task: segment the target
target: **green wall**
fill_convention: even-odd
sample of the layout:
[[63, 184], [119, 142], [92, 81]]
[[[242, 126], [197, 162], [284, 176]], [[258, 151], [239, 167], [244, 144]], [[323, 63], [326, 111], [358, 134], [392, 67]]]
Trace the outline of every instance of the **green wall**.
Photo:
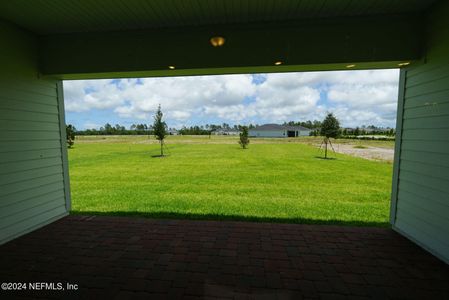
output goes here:
[[39, 79], [37, 55], [38, 51], [36, 38], [29, 34], [16, 28], [11, 24], [0, 22], [0, 55], [1, 59], [0, 78], [0, 244], [20, 235], [44, 225], [67, 214], [66, 191], [64, 177], [63, 159], [66, 149], [61, 147], [61, 136], [60, 125], [62, 120], [60, 116], [60, 108], [58, 104], [58, 81], [50, 79]]
[[402, 71], [404, 87], [400, 101], [402, 101], [402, 128], [400, 149], [397, 173], [397, 188], [392, 199], [396, 208], [392, 215], [392, 221], [394, 228], [449, 263], [449, 17], [449, 3], [443, 0], [428, 14], [427, 41], [427, 50], [421, 62], [414, 64]]

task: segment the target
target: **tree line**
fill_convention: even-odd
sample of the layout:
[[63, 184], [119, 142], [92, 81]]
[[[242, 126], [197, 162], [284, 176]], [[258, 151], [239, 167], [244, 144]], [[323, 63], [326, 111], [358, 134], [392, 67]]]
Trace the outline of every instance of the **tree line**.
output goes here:
[[302, 122], [300, 121], [296, 122], [294, 121], [284, 122], [283, 125], [292, 126], [300, 126], [305, 127], [309, 129], [317, 129], [322, 127], [322, 123], [324, 122], [317, 120], [309, 120]]
[[[374, 126], [375, 125], [365, 126], [353, 128], [340, 128], [338, 132], [338, 138], [354, 138], [366, 136], [374, 136], [379, 135], [393, 138], [395, 135], [395, 129], [391, 128], [383, 128]], [[312, 130], [310, 134], [312, 136], [320, 136], [321, 134], [319, 127], [318, 129]]]
[[[93, 129], [78, 130], [72, 125], [73, 130], [78, 135], [153, 135], [153, 124], [133, 124], [128, 128], [120, 124], [112, 125], [107, 123], [98, 129], [93, 128]], [[250, 124], [246, 126], [238, 124], [231, 125], [227, 123], [223, 123], [221, 124], [208, 124], [202, 125], [184, 126], [176, 132], [180, 134], [185, 135], [208, 135], [215, 131], [222, 130], [231, 130], [242, 131], [244, 127], [252, 129], [258, 126], [258, 124]], [[283, 124], [293, 126], [300, 125], [311, 129], [320, 127], [321, 123], [320, 121], [314, 120], [315, 121], [298, 122], [292, 121], [286, 122]], [[168, 132], [177, 130], [175, 128], [169, 128]]]
[[226, 123], [222, 123], [222, 124], [215, 125], [217, 124], [196, 125], [188, 127], [187, 126], [183, 126], [178, 132], [179, 134], [184, 135], [209, 135], [214, 132], [216, 131], [223, 130], [230, 130], [241, 131], [245, 128], [251, 129], [256, 127], [258, 125], [250, 124], [247, 126], [236, 124], [232, 126]]
[[[188, 135], [211, 135], [213, 131], [224, 130], [235, 130], [243, 133], [243, 138], [240, 134], [241, 144], [245, 149], [249, 141], [247, 138], [248, 134], [248, 130], [252, 129], [258, 126], [257, 124], [250, 124], [246, 126], [238, 124], [231, 125], [227, 123], [217, 124], [195, 125], [190, 127], [184, 126], [179, 130], [172, 128], [168, 128], [164, 121], [162, 126], [156, 122], [152, 124], [132, 124], [128, 129], [124, 126], [117, 124], [114, 126], [108, 123], [98, 129], [77, 130], [74, 126], [70, 124], [66, 126], [67, 143], [69, 148], [73, 146], [76, 135], [153, 135], [158, 136], [161, 132], [161, 127], [165, 128], [161, 138], [161, 156], [162, 154], [162, 148], [165, 135], [175, 134]], [[384, 135], [389, 139], [394, 138], [395, 130], [391, 128], [385, 128], [377, 127], [373, 125], [351, 128], [338, 128], [332, 137], [339, 138], [360, 138], [364, 136]], [[323, 136], [323, 131], [324, 121], [314, 120], [308, 120], [306, 121], [294, 121], [284, 122], [283, 125], [294, 126], [302, 126], [313, 130], [310, 133], [311, 136]], [[162, 113], [159, 106], [157, 115], [160, 119]]]
[[78, 130], [74, 129], [77, 135], [152, 135], [152, 125], [142, 124], [132, 124], [128, 129], [124, 126], [117, 124], [113, 126], [107, 122], [106, 124], [98, 129], [92, 128], [94, 129]]
[[396, 131], [392, 128], [380, 128], [373, 125], [369, 125], [371, 126], [365, 126], [353, 128], [347, 129], [349, 128], [343, 128], [341, 134], [344, 136], [348, 136], [352, 135], [356, 136], [363, 135], [377, 135], [394, 136]]
[[[153, 124], [133, 124], [128, 128], [120, 124], [112, 125], [108, 123], [98, 129], [77, 130], [72, 124], [70, 130], [74, 132], [77, 135], [153, 135]], [[225, 123], [220, 124], [212, 124], [188, 126], [184, 126], [178, 130], [171, 128], [168, 129], [168, 134], [175, 131], [179, 134], [184, 135], [209, 135], [215, 131], [222, 130], [231, 130], [242, 131], [245, 126], [240, 124], [232, 125]], [[377, 127], [373, 125], [351, 128], [339, 128], [339, 136], [342, 137], [361, 136], [368, 135], [383, 135], [393, 137], [396, 131], [392, 128], [385, 128]], [[322, 125], [322, 121], [314, 120], [303, 121], [305, 122], [297, 121], [284, 122], [283, 125], [294, 126], [301, 126], [312, 129], [310, 136], [319, 136]], [[258, 126], [258, 124], [250, 124], [246, 126], [249, 130]]]

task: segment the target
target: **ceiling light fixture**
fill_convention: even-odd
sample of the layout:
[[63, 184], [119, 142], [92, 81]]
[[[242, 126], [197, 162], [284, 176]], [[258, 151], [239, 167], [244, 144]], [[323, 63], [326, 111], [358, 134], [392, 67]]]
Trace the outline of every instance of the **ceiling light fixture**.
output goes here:
[[167, 67], [170, 69], [173, 70], [175, 69], [175, 66], [171, 65]]
[[357, 65], [353, 64], [349, 64], [351, 65], [346, 65], [346, 68], [353, 68]]
[[406, 66], [410, 64], [410, 62], [402, 62], [404, 63], [399, 63], [398, 66], [401, 67]]
[[221, 36], [215, 36], [210, 39], [211, 46], [212, 45], [214, 47], [219, 47], [223, 46], [225, 42], [225, 38]]
[[283, 64], [283, 62], [281, 61], [277, 61], [273, 64], [277, 66]]

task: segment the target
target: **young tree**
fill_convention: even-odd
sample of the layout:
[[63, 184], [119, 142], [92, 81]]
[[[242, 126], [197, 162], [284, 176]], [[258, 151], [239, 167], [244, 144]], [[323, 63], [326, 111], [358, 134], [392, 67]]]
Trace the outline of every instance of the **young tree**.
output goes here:
[[73, 144], [74, 146], [75, 134], [76, 129], [73, 125], [69, 124], [70, 125], [66, 125], [66, 134], [67, 144], [68, 148], [72, 148]]
[[242, 132], [238, 135], [240, 136], [239, 143], [243, 149], [246, 149], [250, 141], [249, 142], [248, 133], [248, 128], [247, 126], [243, 126], [242, 128]]
[[163, 148], [164, 140], [167, 134], [166, 127], [167, 127], [166, 123], [162, 120], [163, 116], [163, 114], [161, 110], [161, 106], [159, 104], [155, 117], [154, 115], [153, 132], [157, 140], [159, 140], [161, 149], [161, 156], [163, 156]]
[[331, 113], [328, 113], [321, 125], [321, 130], [320, 132], [323, 137], [324, 135], [325, 153], [325, 158], [327, 158], [327, 151], [328, 145], [330, 142], [330, 138], [334, 138], [338, 137], [339, 133], [340, 125], [339, 127], [339, 122], [335, 116]]

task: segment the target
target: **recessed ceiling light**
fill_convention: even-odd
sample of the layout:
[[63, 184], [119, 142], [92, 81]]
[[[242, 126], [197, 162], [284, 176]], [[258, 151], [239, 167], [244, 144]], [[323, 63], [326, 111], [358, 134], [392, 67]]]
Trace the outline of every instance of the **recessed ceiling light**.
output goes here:
[[225, 38], [221, 36], [215, 36], [210, 39], [211, 46], [212, 45], [214, 47], [219, 47], [223, 46], [225, 42]]
[[398, 66], [403, 67], [401, 66], [406, 66], [410, 64], [410, 62], [402, 62], [404, 63], [399, 63]]
[[277, 66], [283, 64], [283, 62], [281, 61], [277, 61], [273, 64]]
[[170, 69], [173, 70], [175, 69], [175, 66], [171, 65], [167, 67]]
[[349, 64], [351, 65], [346, 65], [346, 68], [353, 68], [357, 65], [353, 64]]

